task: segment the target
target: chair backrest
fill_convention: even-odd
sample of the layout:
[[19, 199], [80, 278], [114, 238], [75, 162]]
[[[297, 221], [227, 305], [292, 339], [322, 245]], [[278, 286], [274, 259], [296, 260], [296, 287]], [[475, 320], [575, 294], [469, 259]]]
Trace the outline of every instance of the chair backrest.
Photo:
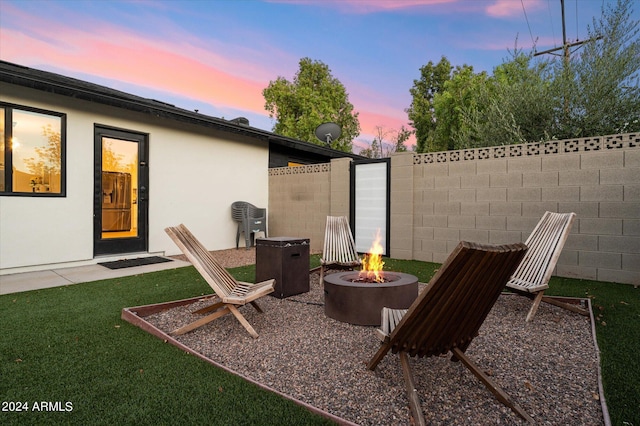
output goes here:
[[258, 208], [251, 204], [248, 204], [246, 214], [247, 214], [247, 218], [251, 220], [254, 219], [266, 219], [266, 209], [264, 208]]
[[169, 227], [164, 230], [166, 232], [207, 282], [218, 296], [222, 297], [229, 296], [239, 284], [229, 272], [217, 262], [211, 254], [193, 235], [183, 224], [173, 227]]
[[247, 202], [241, 201], [237, 201], [232, 203], [231, 207], [232, 211], [232, 217], [234, 221], [238, 222], [242, 222], [246, 219], [247, 206], [250, 204]]
[[245, 222], [249, 219], [266, 219], [266, 208], [259, 208], [248, 202], [241, 201], [237, 201], [232, 203], [231, 210], [232, 208], [232, 218], [237, 222]]
[[324, 240], [322, 261], [325, 263], [336, 263], [345, 264], [360, 263], [359, 256], [355, 247], [355, 242], [352, 235], [348, 220], [345, 216], [327, 216], [326, 226]]
[[548, 284], [561, 252], [567, 239], [576, 215], [575, 213], [555, 213], [547, 211], [543, 216], [525, 242], [528, 248], [527, 253], [509, 281], [508, 286], [531, 292], [542, 290], [548, 288]]
[[460, 242], [423, 291], [413, 303], [389, 337], [392, 352], [403, 351], [412, 356], [427, 356], [444, 354], [455, 347], [466, 350], [498, 298], [506, 283], [525, 253], [527, 247], [522, 243], [507, 245], [489, 245], [464, 242]]

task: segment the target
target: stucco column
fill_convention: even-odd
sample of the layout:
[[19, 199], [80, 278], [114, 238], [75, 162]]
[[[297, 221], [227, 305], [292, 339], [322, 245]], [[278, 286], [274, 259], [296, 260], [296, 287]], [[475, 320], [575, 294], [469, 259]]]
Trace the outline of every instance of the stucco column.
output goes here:
[[413, 259], [414, 188], [413, 169], [413, 153], [408, 152], [392, 154], [391, 161], [390, 208], [390, 257], [400, 259]]
[[348, 158], [331, 159], [330, 188], [330, 215], [335, 216], [344, 216], [349, 217], [350, 203], [350, 165], [352, 160]]

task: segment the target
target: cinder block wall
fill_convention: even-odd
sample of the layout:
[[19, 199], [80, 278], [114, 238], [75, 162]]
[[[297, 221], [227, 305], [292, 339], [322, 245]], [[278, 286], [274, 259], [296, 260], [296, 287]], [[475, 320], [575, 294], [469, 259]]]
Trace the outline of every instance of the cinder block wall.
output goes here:
[[[270, 236], [283, 236], [303, 238], [310, 238], [311, 252], [318, 252], [322, 250], [326, 218], [331, 212], [331, 201], [332, 193], [331, 188], [332, 164], [318, 164], [295, 167], [273, 168], [269, 170], [269, 189], [268, 230]], [[347, 163], [346, 193], [348, 207], [348, 165]], [[339, 194], [335, 194], [336, 200], [341, 198]]]
[[[558, 263], [555, 273], [560, 276], [635, 284], [640, 284], [640, 134], [609, 136], [415, 155], [414, 160], [413, 259], [442, 262], [460, 239], [499, 244], [524, 241], [545, 211], [577, 213], [577, 218]], [[396, 250], [392, 247], [391, 256], [405, 254], [404, 248]]]
[[[577, 217], [555, 271], [555, 275], [640, 285], [640, 134], [618, 135], [423, 154], [401, 153], [391, 157], [391, 257], [442, 262], [460, 240], [494, 243], [511, 243], [525, 240], [545, 211], [575, 212]], [[272, 169], [270, 173], [269, 222], [271, 235], [288, 235], [312, 238], [312, 250], [321, 251], [326, 215], [349, 215], [349, 159], [341, 159], [328, 164], [294, 168]]]

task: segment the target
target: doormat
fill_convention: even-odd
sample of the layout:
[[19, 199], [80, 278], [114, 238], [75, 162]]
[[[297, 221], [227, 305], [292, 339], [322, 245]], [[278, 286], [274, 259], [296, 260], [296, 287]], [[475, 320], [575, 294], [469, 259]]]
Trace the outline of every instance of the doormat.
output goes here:
[[115, 261], [98, 263], [100, 265], [110, 269], [119, 269], [140, 266], [159, 263], [170, 262], [172, 261], [172, 259], [156, 256], [150, 256], [152, 257], [147, 257], [132, 259], [127, 259]]

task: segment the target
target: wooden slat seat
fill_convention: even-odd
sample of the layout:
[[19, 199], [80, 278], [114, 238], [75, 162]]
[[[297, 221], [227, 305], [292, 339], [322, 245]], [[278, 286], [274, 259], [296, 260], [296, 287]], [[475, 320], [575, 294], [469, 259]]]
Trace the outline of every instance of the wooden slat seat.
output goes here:
[[255, 300], [274, 291], [275, 280], [269, 280], [256, 284], [237, 281], [226, 269], [219, 264], [211, 254], [193, 235], [183, 224], [175, 227], [169, 227], [164, 230], [181, 250], [196, 269], [215, 292], [217, 302], [194, 313], [216, 312], [173, 331], [172, 334], [177, 335], [183, 334], [214, 320], [229, 313], [233, 314], [249, 333], [256, 339], [258, 334], [238, 310], [239, 307], [249, 303], [258, 311], [263, 312]]
[[361, 265], [361, 261], [355, 247], [355, 242], [352, 235], [348, 220], [345, 216], [327, 216], [322, 257], [320, 260], [321, 264], [320, 273], [320, 281], [322, 284], [325, 271], [330, 267], [352, 269]]
[[507, 287], [519, 294], [525, 295], [533, 299], [533, 303], [526, 317], [526, 321], [531, 321], [536, 313], [541, 301], [563, 307], [572, 311], [587, 315], [587, 311], [577, 306], [544, 297], [544, 291], [548, 288], [548, 284], [570, 231], [575, 218], [575, 213], [555, 213], [547, 211], [536, 226], [525, 242], [528, 248], [526, 255], [508, 282]]
[[366, 366], [372, 371], [389, 351], [399, 354], [411, 411], [416, 424], [422, 425], [426, 423], [421, 407], [408, 357], [412, 356], [422, 357], [435, 356], [452, 352], [454, 361], [459, 360], [503, 403], [527, 421], [533, 423], [533, 419], [476, 365], [464, 354], [472, 340], [476, 337], [481, 326], [526, 251], [526, 246], [521, 243], [509, 245], [487, 245], [461, 241], [408, 310], [403, 310], [383, 308], [381, 315], [381, 328], [376, 332], [382, 340], [381, 347]]

